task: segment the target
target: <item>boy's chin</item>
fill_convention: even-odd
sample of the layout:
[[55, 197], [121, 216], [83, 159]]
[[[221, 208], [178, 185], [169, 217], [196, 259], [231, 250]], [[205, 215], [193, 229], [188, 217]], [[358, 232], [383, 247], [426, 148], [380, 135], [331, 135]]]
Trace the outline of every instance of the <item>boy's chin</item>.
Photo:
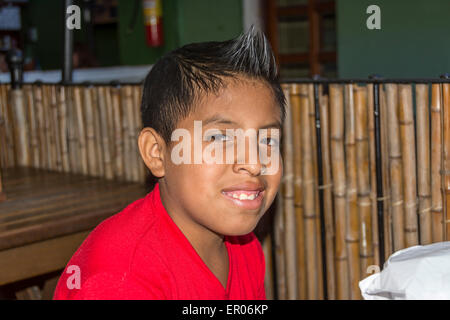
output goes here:
[[220, 234], [221, 234], [225, 236], [241, 236], [246, 235], [253, 231], [256, 227], [256, 224], [250, 224], [252, 225], [241, 226], [243, 225], [237, 226], [231, 226], [226, 228], [222, 228], [222, 230], [220, 230]]

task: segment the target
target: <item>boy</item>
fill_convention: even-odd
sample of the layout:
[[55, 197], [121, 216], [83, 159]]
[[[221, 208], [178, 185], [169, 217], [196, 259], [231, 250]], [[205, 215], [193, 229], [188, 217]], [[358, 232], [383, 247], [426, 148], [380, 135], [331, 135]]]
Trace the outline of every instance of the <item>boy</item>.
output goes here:
[[[164, 56], [155, 64], [145, 80], [141, 110], [144, 127], [138, 139], [140, 153], [146, 165], [158, 180], [153, 190], [145, 197], [131, 204], [121, 212], [104, 221], [88, 237], [70, 260], [59, 281], [54, 295], [56, 299], [265, 299], [264, 279], [265, 267], [263, 251], [252, 231], [275, 198], [282, 175], [282, 169], [279, 148], [279, 134], [285, 115], [285, 99], [277, 77], [277, 69], [271, 49], [264, 35], [251, 28], [247, 33], [236, 39], [223, 42], [210, 42], [187, 45]], [[250, 132], [248, 143], [236, 144], [236, 139], [241, 131]], [[258, 159], [250, 159], [252, 144], [257, 138]], [[262, 156], [264, 150], [270, 161]], [[198, 140], [198, 129], [203, 130]]]

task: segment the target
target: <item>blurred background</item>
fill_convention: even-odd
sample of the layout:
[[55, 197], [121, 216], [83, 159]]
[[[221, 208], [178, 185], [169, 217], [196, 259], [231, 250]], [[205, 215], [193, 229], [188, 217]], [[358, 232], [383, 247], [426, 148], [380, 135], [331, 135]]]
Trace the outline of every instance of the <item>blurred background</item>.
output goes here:
[[[170, 0], [162, 1], [162, 43], [155, 48], [147, 45], [143, 1], [125, 0], [72, 1], [81, 8], [81, 29], [73, 31], [74, 69], [97, 68], [124, 66], [147, 66], [144, 71], [163, 54], [177, 47], [193, 42], [230, 39], [237, 36], [252, 24], [264, 30], [269, 38], [279, 61], [282, 77], [308, 77], [316, 74], [330, 78], [366, 77], [374, 72], [386, 77], [437, 77], [442, 70], [448, 70], [450, 45], [448, 38], [450, 20], [446, 18], [450, 4], [447, 0], [376, 1], [381, 9], [381, 30], [369, 30], [366, 26], [366, 21], [369, 16], [365, 11], [372, 2], [365, 0], [358, 1], [344, 0], [227, 0]], [[23, 53], [25, 71], [45, 71], [61, 69], [63, 61], [63, 13], [64, 1], [50, 0], [1, 0], [0, 5], [0, 72], [8, 72], [4, 54], [11, 48], [19, 48]], [[47, 73], [50, 80], [58, 81], [57, 74]], [[31, 74], [29, 80], [45, 77]], [[2, 74], [0, 80], [4, 82], [7, 76]], [[116, 78], [115, 74], [111, 74], [110, 79]], [[132, 75], [137, 69], [130, 69]], [[142, 78], [145, 72], [137, 76]]]

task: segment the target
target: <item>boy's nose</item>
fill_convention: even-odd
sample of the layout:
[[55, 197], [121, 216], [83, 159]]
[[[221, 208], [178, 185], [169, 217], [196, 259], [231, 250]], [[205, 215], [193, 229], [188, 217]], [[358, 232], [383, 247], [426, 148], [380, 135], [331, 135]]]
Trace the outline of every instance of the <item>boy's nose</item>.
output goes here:
[[233, 171], [236, 173], [247, 173], [253, 176], [257, 176], [261, 174], [262, 170], [262, 166], [258, 153], [256, 153], [256, 158], [255, 156], [251, 157], [249, 154], [248, 149], [245, 155], [241, 154], [240, 155], [238, 151], [238, 155], [236, 161], [233, 165]]
[[234, 172], [239, 173], [247, 173], [253, 176], [257, 176], [261, 174], [262, 166], [260, 162], [259, 161], [256, 163], [243, 163], [241, 164], [237, 163], [233, 165], [233, 168]]

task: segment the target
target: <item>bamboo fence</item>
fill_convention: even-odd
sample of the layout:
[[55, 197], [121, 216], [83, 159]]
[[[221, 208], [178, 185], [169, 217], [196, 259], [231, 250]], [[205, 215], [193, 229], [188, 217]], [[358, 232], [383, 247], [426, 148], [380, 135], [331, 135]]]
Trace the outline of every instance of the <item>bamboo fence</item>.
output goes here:
[[[377, 157], [375, 145], [374, 83], [331, 83], [318, 85], [321, 142], [319, 155], [311, 108], [317, 101], [311, 93], [312, 83], [285, 83], [283, 89], [288, 98], [287, 119], [284, 129], [283, 148], [284, 178], [275, 216], [275, 247], [272, 257], [277, 272], [273, 274], [278, 299], [361, 299], [358, 282], [383, 266], [378, 265], [395, 251], [411, 246], [449, 240], [450, 221], [450, 85], [446, 83], [380, 83], [379, 88], [379, 128], [381, 155]], [[287, 241], [294, 225], [297, 240], [295, 249]], [[383, 193], [380, 198], [377, 194], [377, 174], [381, 175]], [[323, 213], [317, 203], [317, 193], [323, 191]], [[325, 233], [319, 233], [320, 215], [324, 215]], [[289, 282], [297, 280], [297, 291], [288, 290]], [[383, 234], [384, 251], [380, 257], [380, 230]], [[379, 220], [378, 206], [381, 202], [383, 206], [381, 213], [383, 220]], [[295, 262], [296, 278], [289, 274]], [[318, 172], [318, 161], [322, 161], [322, 173]], [[322, 178], [323, 184], [319, 186], [318, 173]], [[326, 263], [326, 270], [322, 271], [322, 263]], [[325, 242], [325, 253], [320, 242]], [[380, 161], [378, 173], [376, 161]], [[322, 282], [325, 273], [327, 282]]]
[[[381, 83], [375, 100], [374, 83], [303, 83], [283, 83], [283, 90], [287, 99], [287, 115], [283, 130], [283, 157], [284, 175], [276, 202], [272, 231], [262, 242], [266, 263], [266, 291], [268, 299], [361, 299], [358, 282], [369, 275], [393, 252], [410, 246], [449, 240], [450, 230], [450, 83]], [[38, 168], [93, 176], [110, 180], [145, 182], [147, 171], [138, 153], [137, 138], [142, 125], [140, 121], [140, 104], [142, 89], [140, 85], [68, 85], [35, 83], [24, 85], [21, 90], [12, 90], [8, 84], [0, 84], [0, 168], [23, 165]], [[377, 179], [381, 176], [383, 195], [377, 195]], [[380, 120], [379, 132], [374, 122]], [[376, 141], [380, 142], [379, 149], [375, 148]], [[376, 106], [381, 112], [375, 115]]]
[[140, 85], [115, 86], [97, 85], [68, 85], [35, 83], [23, 85], [22, 89], [11, 90], [7, 84], [0, 84], [0, 167], [26, 166], [62, 172], [82, 174], [109, 180], [129, 181], [145, 183], [147, 171], [139, 155], [137, 137], [142, 126], [140, 116], [140, 102], [142, 90]]

